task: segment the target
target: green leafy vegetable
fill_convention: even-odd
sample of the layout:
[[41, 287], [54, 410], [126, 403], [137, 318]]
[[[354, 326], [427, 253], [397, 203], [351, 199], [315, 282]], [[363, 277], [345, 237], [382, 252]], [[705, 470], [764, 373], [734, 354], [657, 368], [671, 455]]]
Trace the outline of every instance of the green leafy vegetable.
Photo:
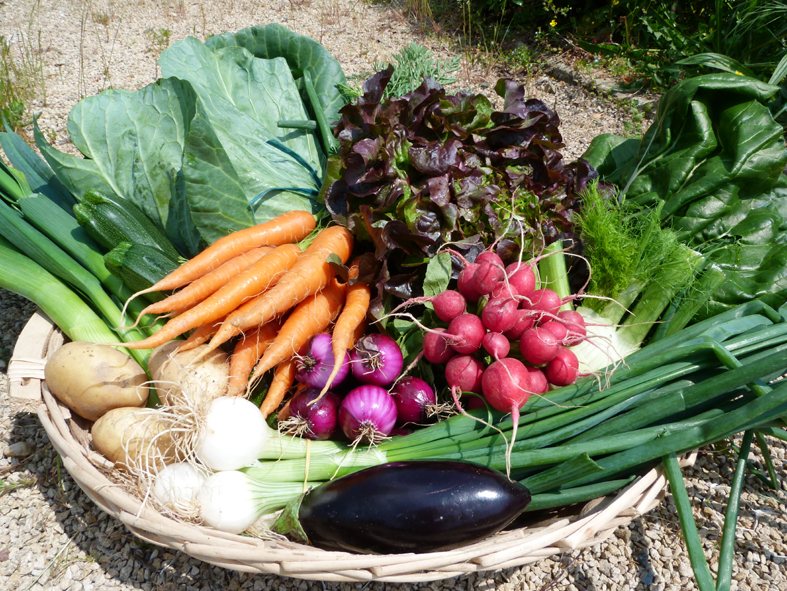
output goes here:
[[768, 104], [780, 88], [749, 77], [726, 73], [718, 73], [689, 79], [669, 90], [660, 101], [656, 119], [638, 145], [634, 155], [632, 140], [625, 141], [606, 135], [595, 138], [584, 156], [606, 180], [616, 183], [622, 190], [621, 198], [643, 207], [660, 208], [661, 224], [673, 228], [682, 242], [707, 254], [709, 262], [717, 264], [727, 277], [696, 317], [708, 317], [746, 301], [758, 299], [778, 307], [787, 300], [787, 250], [783, 236], [787, 225], [787, 178], [783, 173], [787, 160], [782, 127], [772, 117]]
[[423, 289], [425, 297], [432, 297], [437, 295], [448, 289], [449, 284], [452, 272], [452, 265], [450, 253], [442, 252], [437, 255], [430, 260], [427, 266]]
[[363, 96], [357, 103], [343, 107], [336, 133], [342, 152], [329, 160], [327, 176], [320, 193], [335, 222], [348, 226], [360, 243], [373, 250], [381, 266], [376, 282], [379, 291], [371, 309], [375, 315], [382, 314], [382, 300], [390, 296], [405, 299], [418, 294], [425, 273], [424, 264], [447, 242], [471, 260], [486, 246], [497, 242], [497, 251], [507, 263], [516, 259], [521, 248], [536, 250], [573, 233], [572, 211], [578, 205], [576, 195], [596, 173], [582, 162], [564, 164], [558, 149], [562, 147], [558, 116], [542, 101], [524, 98], [524, 87], [502, 79], [495, 89], [505, 99], [504, 110], [495, 112], [486, 96], [461, 93], [450, 95], [431, 78], [411, 93], [391, 100], [383, 97], [394, 68], [388, 68], [366, 81]]
[[[297, 208], [317, 213], [321, 208], [316, 198], [324, 173], [326, 156], [313, 130], [279, 128], [279, 120], [307, 120], [315, 106], [308, 101], [304, 78], [313, 78], [312, 98], [318, 102], [317, 116], [326, 130], [344, 103], [337, 85], [346, 81], [338, 64], [320, 44], [276, 24], [214, 37], [205, 45], [190, 37], [176, 43], [162, 53], [159, 62], [164, 78], [135, 92], [112, 89], [80, 101], [69, 114], [68, 130], [72, 140], [84, 157], [77, 157], [54, 150], [36, 127], [36, 142], [60, 183], [79, 200], [88, 189], [123, 197], [140, 207], [166, 234], [184, 256], [192, 256], [219, 237]], [[40, 169], [38, 176], [45, 179], [46, 169]]]

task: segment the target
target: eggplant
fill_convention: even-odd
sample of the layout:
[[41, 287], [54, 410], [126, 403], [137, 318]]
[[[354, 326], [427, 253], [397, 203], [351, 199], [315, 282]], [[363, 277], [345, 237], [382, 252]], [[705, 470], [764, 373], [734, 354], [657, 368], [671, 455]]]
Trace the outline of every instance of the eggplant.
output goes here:
[[355, 472], [310, 490], [289, 506], [274, 526], [274, 530], [319, 548], [368, 554], [421, 553], [452, 549], [479, 541], [503, 529], [524, 511], [531, 499], [530, 492], [522, 485], [487, 467], [467, 462], [431, 460], [388, 463]]

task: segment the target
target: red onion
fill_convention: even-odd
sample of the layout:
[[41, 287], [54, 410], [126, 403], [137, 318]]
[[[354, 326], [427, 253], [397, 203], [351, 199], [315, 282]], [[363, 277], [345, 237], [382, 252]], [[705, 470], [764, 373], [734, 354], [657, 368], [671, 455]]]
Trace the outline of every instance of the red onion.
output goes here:
[[[323, 389], [334, 367], [335, 359], [332, 348], [332, 336], [326, 332], [315, 336], [309, 340], [299, 353], [299, 357], [296, 362], [297, 367], [296, 378], [299, 382], [314, 388]], [[350, 355], [347, 352], [338, 373], [333, 380], [331, 386], [335, 386], [341, 383], [349, 373], [350, 361]]]
[[313, 440], [325, 440], [332, 436], [338, 424], [337, 414], [340, 403], [340, 399], [330, 391], [320, 398], [321, 388], [312, 387], [303, 389], [292, 398], [289, 405], [290, 417], [283, 423], [282, 430], [289, 434], [300, 436]]
[[384, 388], [374, 385], [364, 385], [350, 391], [341, 403], [338, 414], [339, 425], [346, 436], [351, 440], [360, 442], [375, 443], [390, 435], [396, 423], [397, 413], [396, 403], [393, 398]]
[[399, 424], [412, 423], [425, 423], [428, 419], [427, 413], [428, 407], [436, 405], [436, 396], [430, 385], [419, 377], [407, 376], [398, 381], [391, 391], [391, 395], [396, 403], [397, 411], [397, 419]]
[[351, 353], [351, 364], [353, 375], [362, 383], [383, 386], [393, 383], [400, 374], [403, 367], [403, 357], [401, 349], [393, 339], [386, 335], [374, 333], [363, 337], [358, 341]]

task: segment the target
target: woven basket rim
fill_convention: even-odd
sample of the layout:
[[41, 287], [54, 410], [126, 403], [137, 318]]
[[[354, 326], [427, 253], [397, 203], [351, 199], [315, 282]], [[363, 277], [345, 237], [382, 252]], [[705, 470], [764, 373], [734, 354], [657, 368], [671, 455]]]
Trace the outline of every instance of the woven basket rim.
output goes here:
[[[661, 466], [654, 468], [617, 493], [587, 503], [575, 514], [519, 529], [506, 530], [479, 542], [453, 550], [422, 554], [366, 555], [327, 551], [285, 540], [262, 539], [225, 533], [203, 526], [179, 521], [159, 512], [108, 478], [106, 473], [113, 465], [90, 447], [89, 437], [64, 405], [52, 396], [43, 380], [43, 366], [50, 355], [66, 341], [62, 333], [40, 309], [30, 319], [20, 335], [9, 365], [9, 390], [12, 402], [19, 408], [36, 412], [53, 446], [62, 458], [64, 467], [87, 496], [103, 511], [121, 521], [133, 535], [149, 543], [183, 552], [199, 560], [232, 570], [322, 581], [353, 582], [377, 581], [407, 583], [435, 581], [472, 573], [521, 566], [557, 554], [595, 545], [607, 538], [619, 527], [655, 508], [663, 497], [667, 482]], [[693, 464], [696, 453], [682, 459], [682, 466]]]

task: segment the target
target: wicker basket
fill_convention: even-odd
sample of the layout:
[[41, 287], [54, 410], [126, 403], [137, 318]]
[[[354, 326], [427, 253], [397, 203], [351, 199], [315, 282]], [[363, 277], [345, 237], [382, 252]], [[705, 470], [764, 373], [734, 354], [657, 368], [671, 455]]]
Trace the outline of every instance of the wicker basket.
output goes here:
[[[184, 552], [197, 559], [232, 570], [326, 581], [361, 581], [418, 582], [444, 579], [469, 573], [524, 565], [552, 555], [594, 545], [611, 535], [616, 528], [654, 508], [663, 496], [666, 480], [660, 468], [651, 470], [618, 494], [593, 501], [566, 516], [562, 515], [524, 528], [501, 532], [478, 543], [455, 550], [423, 554], [367, 555], [325, 551], [287, 541], [265, 540], [220, 532], [206, 527], [176, 521], [147, 506], [106, 477], [114, 466], [90, 447], [89, 423], [73, 415], [51, 395], [42, 378], [45, 360], [65, 341], [63, 335], [40, 311], [32, 317], [21, 334], [9, 366], [11, 398], [16, 407], [37, 413], [53, 445], [62, 458], [63, 464], [79, 486], [102, 510], [118, 519], [136, 536], [150, 543]], [[693, 464], [694, 456], [683, 459], [684, 465]]]

